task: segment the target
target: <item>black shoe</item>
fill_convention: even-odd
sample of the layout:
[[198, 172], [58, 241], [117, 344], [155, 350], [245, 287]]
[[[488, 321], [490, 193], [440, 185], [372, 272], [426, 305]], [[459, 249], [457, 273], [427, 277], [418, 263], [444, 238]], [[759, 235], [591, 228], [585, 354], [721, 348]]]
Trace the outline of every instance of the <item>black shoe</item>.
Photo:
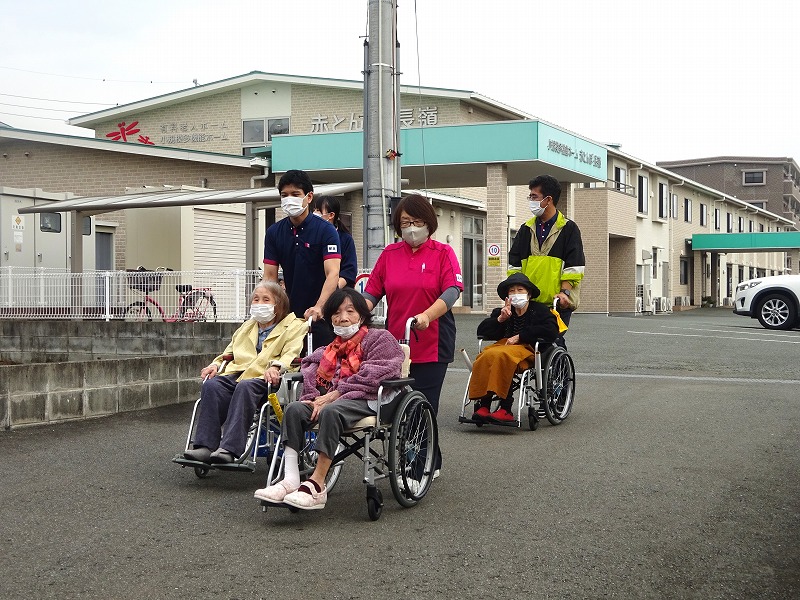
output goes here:
[[209, 458], [209, 462], [213, 464], [230, 464], [234, 462], [234, 458], [233, 454], [226, 450], [220, 448], [215, 451], [211, 453]]
[[184, 456], [186, 459], [193, 460], [201, 462], [208, 463], [212, 453], [210, 449], [205, 447], [200, 446], [193, 449], [184, 451]]

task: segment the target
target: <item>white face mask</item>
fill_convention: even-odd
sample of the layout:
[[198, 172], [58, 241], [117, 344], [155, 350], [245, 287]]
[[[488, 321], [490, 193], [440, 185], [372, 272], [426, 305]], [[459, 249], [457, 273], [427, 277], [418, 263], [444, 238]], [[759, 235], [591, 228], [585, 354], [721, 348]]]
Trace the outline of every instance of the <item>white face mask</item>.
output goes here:
[[527, 294], [520, 293], [516, 294], [510, 294], [509, 297], [512, 306], [516, 308], [520, 308], [524, 306], [528, 303], [529, 299]]
[[352, 337], [357, 333], [361, 326], [360, 322], [345, 327], [333, 325], [334, 334], [340, 337], [344, 340], [346, 340]]
[[251, 304], [250, 313], [251, 318], [261, 323], [265, 323], [271, 321], [274, 317], [274, 305], [270, 304], [258, 304], [255, 303]]
[[542, 204], [538, 201], [530, 201], [530, 209], [535, 217], [539, 217], [543, 215], [545, 208], [540, 205]]
[[403, 240], [413, 247], [419, 246], [427, 240], [429, 236], [427, 225], [421, 227], [411, 226], [401, 229], [401, 231]]
[[281, 209], [291, 217], [296, 217], [303, 213], [305, 209], [304, 202], [307, 194], [301, 198], [293, 196], [286, 196], [281, 198]]

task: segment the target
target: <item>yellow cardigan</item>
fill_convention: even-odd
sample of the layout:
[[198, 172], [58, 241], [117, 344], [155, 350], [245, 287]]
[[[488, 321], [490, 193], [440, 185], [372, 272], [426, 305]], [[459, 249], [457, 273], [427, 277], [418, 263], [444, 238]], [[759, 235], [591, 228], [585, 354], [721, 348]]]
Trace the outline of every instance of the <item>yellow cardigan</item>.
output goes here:
[[233, 333], [231, 341], [223, 352], [213, 360], [213, 364], [221, 365], [225, 354], [232, 354], [235, 358], [225, 367], [225, 372], [230, 373], [242, 372], [237, 381], [262, 377], [268, 367], [275, 365], [284, 370], [290, 370], [292, 361], [299, 356], [302, 350], [304, 338], [308, 328], [307, 323], [290, 312], [283, 320], [276, 324], [263, 343], [261, 352], [257, 354], [256, 349], [258, 338], [258, 323], [252, 319], [248, 320]]

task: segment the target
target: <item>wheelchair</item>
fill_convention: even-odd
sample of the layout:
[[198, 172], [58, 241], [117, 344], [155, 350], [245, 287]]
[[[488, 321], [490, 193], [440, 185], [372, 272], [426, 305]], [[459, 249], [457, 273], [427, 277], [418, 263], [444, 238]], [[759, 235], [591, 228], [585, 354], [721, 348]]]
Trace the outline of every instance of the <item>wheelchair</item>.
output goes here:
[[[393, 496], [403, 508], [416, 506], [428, 492], [433, 481], [438, 432], [436, 416], [432, 406], [422, 393], [410, 389], [415, 379], [408, 377], [409, 335], [415, 321], [412, 317], [406, 324], [405, 338], [400, 341], [405, 357], [400, 378], [382, 381], [378, 389], [376, 416], [365, 417], [343, 433], [326, 479], [326, 487], [329, 495], [338, 479], [344, 460], [353, 454], [363, 462], [363, 482], [366, 487], [366, 500], [368, 516], [373, 522], [380, 518], [384, 504], [382, 492], [375, 483], [388, 478]], [[300, 454], [301, 478], [312, 473], [315, 462], [313, 431], [307, 432], [308, 445]], [[282, 452], [273, 452], [265, 487], [278, 482], [283, 478], [284, 460]], [[288, 376], [291, 382], [291, 401], [296, 400], [302, 387], [302, 374], [294, 373]], [[260, 499], [263, 512], [270, 506], [282, 506], [295, 513], [301, 509], [287, 505], [276, 505]], [[390, 393], [393, 398], [384, 404], [383, 399]], [[279, 437], [275, 444], [282, 444]]]
[[[294, 392], [291, 381], [291, 376], [297, 373], [284, 374], [282, 384], [275, 389], [270, 385], [263, 403], [255, 413], [246, 438], [245, 451], [231, 463], [208, 463], [186, 458], [183, 452], [192, 448], [199, 413], [200, 397], [195, 401], [192, 412], [184, 451], [172, 457], [172, 462], [182, 466], [193, 468], [195, 475], [199, 478], [205, 478], [211, 470], [255, 472], [257, 465], [257, 458], [266, 458], [268, 462], [276, 452], [280, 454], [282, 450], [277, 442], [280, 436], [280, 416], [289, 396]], [[315, 463], [313, 448], [314, 434], [309, 434], [304, 452], [300, 454], [310, 466], [309, 475], [313, 470]], [[225, 368], [234, 356], [225, 355], [218, 374], [224, 374]], [[311, 319], [308, 320], [309, 332], [306, 336], [306, 347], [311, 349], [312, 339], [310, 331]], [[299, 359], [295, 359], [292, 366], [299, 367]], [[305, 472], [301, 468], [301, 475]]]
[[[527, 369], [520, 370], [513, 376], [510, 393], [516, 395], [516, 420], [507, 424], [472, 420], [467, 411], [471, 412], [474, 401], [469, 398], [469, 383], [471, 378], [472, 364], [466, 351], [462, 349], [462, 353], [470, 370], [459, 417], [459, 423], [471, 423], [480, 427], [484, 425], [492, 425], [521, 427], [523, 420], [523, 409], [527, 409], [527, 419], [530, 430], [534, 431], [538, 428], [539, 422], [545, 419], [553, 425], [559, 425], [568, 417], [573, 407], [575, 392], [575, 371], [573, 359], [565, 349], [555, 343], [542, 345], [538, 341], [534, 346], [534, 365]], [[479, 354], [482, 350], [485, 342], [490, 341], [479, 338]]]

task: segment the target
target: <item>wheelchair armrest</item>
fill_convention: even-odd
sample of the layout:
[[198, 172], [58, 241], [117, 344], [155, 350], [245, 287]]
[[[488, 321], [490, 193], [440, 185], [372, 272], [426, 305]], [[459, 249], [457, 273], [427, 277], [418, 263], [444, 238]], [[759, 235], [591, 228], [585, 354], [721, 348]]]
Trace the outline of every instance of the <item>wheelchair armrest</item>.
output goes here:
[[414, 383], [415, 379], [411, 377], [404, 377], [406, 378], [389, 379], [381, 381], [380, 385], [388, 387], [400, 387], [405, 385], [409, 385]]

